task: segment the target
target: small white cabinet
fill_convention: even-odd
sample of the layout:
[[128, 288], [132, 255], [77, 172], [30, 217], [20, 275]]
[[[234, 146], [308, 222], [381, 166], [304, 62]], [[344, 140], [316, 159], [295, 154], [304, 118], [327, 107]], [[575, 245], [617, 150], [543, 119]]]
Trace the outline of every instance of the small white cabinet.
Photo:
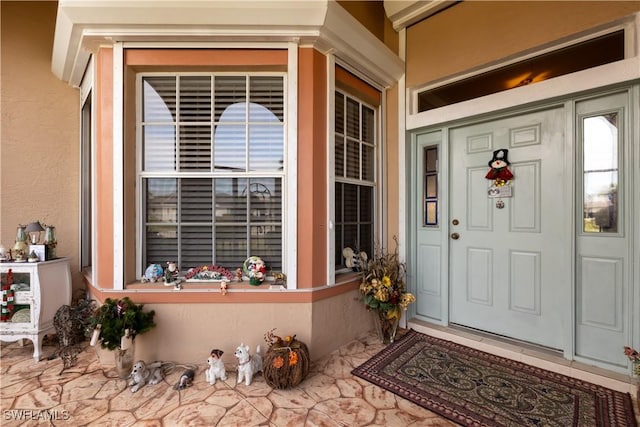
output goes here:
[[0, 263], [0, 283], [4, 287], [7, 279], [7, 275], [10, 269], [13, 277], [14, 301], [14, 309], [7, 321], [0, 321], [0, 340], [11, 342], [26, 339], [32, 340], [34, 347], [34, 360], [39, 361], [41, 356], [42, 340], [46, 334], [55, 332], [53, 321], [55, 313], [61, 306], [70, 304], [72, 287], [69, 262], [67, 258], [59, 258], [50, 261], [31, 263], [24, 263], [6, 262]]

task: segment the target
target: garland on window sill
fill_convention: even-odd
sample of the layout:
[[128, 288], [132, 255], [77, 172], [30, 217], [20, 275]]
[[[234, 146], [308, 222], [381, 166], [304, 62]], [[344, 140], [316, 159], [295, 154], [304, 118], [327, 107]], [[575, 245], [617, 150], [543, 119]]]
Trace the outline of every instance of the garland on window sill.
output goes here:
[[205, 265], [198, 267], [190, 268], [185, 275], [184, 279], [188, 281], [218, 281], [222, 280], [227, 281], [231, 281], [234, 277], [232, 273], [227, 269], [223, 267], [219, 266], [211, 265]]

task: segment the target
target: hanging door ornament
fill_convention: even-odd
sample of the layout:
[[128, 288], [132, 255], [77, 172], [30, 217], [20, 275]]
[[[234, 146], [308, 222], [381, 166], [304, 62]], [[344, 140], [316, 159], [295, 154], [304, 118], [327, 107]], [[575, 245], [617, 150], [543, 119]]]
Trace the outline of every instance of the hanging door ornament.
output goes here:
[[487, 179], [493, 180], [493, 184], [488, 188], [488, 197], [492, 198], [496, 198], [496, 207], [501, 210], [505, 205], [502, 198], [512, 197], [511, 186], [510, 182], [514, 177], [512, 173], [508, 168], [509, 164], [508, 157], [508, 149], [494, 150], [492, 159], [487, 163], [491, 168], [485, 177]]

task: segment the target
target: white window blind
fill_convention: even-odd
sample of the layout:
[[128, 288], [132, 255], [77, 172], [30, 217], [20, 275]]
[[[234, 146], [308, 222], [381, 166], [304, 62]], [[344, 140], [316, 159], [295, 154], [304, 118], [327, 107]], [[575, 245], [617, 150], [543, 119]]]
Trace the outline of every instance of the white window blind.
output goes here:
[[285, 115], [284, 75], [221, 75], [207, 74], [141, 75], [142, 114], [139, 122], [142, 138], [142, 160], [141, 164], [143, 233], [143, 267], [151, 263], [163, 264], [169, 260], [177, 261], [182, 270], [197, 266], [213, 264], [234, 270], [250, 255], [260, 256], [271, 270], [282, 271], [282, 237]]

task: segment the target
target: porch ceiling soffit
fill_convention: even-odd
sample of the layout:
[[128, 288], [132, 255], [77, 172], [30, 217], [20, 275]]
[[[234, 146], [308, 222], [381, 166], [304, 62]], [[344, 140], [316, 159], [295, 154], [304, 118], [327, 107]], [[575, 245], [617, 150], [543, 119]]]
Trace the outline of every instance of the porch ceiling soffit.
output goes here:
[[393, 86], [404, 74], [404, 62], [354, 18], [333, 0], [283, 1], [240, 0], [234, 1], [193, 0], [186, 1], [125, 0], [59, 0], [52, 56], [52, 71], [57, 77], [73, 86], [79, 85], [91, 54], [100, 46], [111, 45], [116, 42], [211, 43], [251, 43], [253, 48], [260, 43], [294, 42], [302, 46], [312, 46], [324, 54], [332, 53], [370, 79], [383, 87]]
[[456, 0], [384, 0], [384, 7], [386, 15], [390, 19], [395, 30], [399, 31], [442, 10], [447, 7], [457, 2]]

